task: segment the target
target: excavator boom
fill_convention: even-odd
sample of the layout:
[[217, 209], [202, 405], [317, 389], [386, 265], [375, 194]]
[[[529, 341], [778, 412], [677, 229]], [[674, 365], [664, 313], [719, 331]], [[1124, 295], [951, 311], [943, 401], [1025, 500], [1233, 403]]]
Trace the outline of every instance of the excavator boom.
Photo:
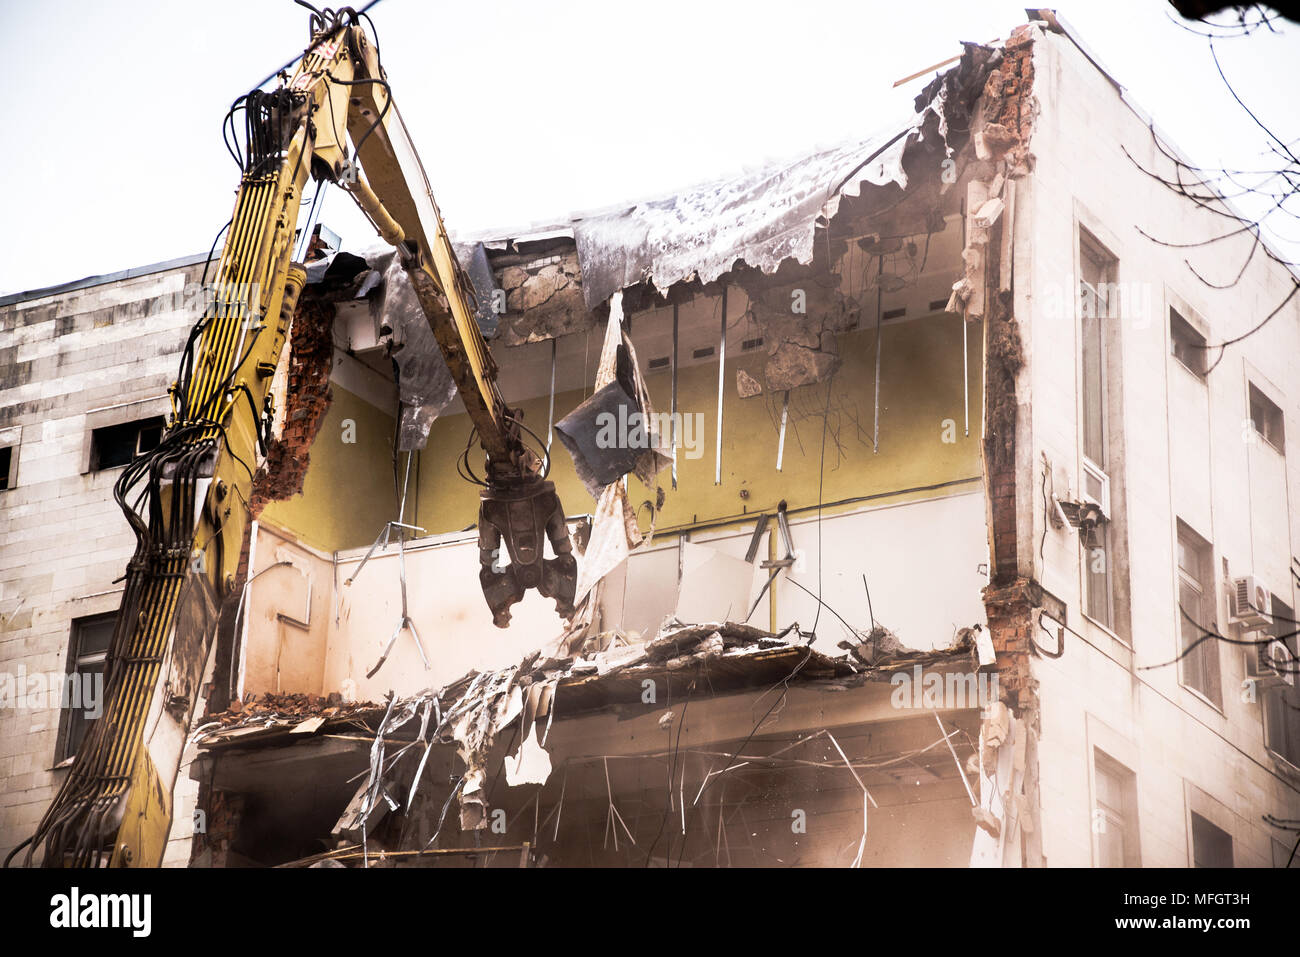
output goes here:
[[[240, 187], [216, 271], [214, 295], [189, 337], [172, 395], [173, 413], [161, 444], [126, 467], [114, 490], [137, 539], [108, 656], [104, 712], [87, 733], [66, 780], [32, 836], [9, 856], [55, 866], [159, 866], [171, 824], [171, 796], [224, 599], [242, 596], [239, 566], [253, 480], [273, 419], [270, 383], [287, 340], [307, 271], [291, 260], [302, 194], [308, 177], [343, 187], [399, 255], [457, 387], [485, 457], [480, 514], [480, 579], [495, 623], [504, 627], [528, 587], [555, 599], [558, 613], [571, 616], [577, 574], [563, 511], [541, 460], [523, 443], [519, 412], [508, 407], [497, 386], [495, 363], [476, 322], [473, 289], [454, 252], [427, 179], [398, 110], [374, 44], [351, 7], [313, 15], [311, 42], [292, 75], [273, 91], [255, 90], [237, 101], [247, 118]], [[502, 568], [500, 549], [505, 546], [512, 563]], [[555, 556], [544, 558], [547, 540]]]

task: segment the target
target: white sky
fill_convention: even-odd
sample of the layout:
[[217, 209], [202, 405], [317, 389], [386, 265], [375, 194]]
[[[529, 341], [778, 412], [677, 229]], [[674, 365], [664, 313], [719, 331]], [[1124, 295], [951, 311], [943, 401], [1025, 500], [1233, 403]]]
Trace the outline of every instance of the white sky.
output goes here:
[[[918, 92], [926, 77], [892, 92], [893, 81], [959, 52], [958, 41], [1003, 38], [1026, 18], [1023, 5], [997, 0], [888, 3], [815, 0], [658, 0], [654, 3], [385, 0], [372, 11], [388, 76], [451, 230], [464, 233], [495, 226], [517, 226], [657, 194], [842, 140], [866, 137], [897, 114], [898, 102]], [[5, 226], [0, 232], [0, 293], [29, 289], [206, 250], [231, 211], [239, 172], [221, 142], [221, 122], [232, 99], [305, 46], [308, 12], [287, 0], [124, 2], [0, 0], [0, 57], [10, 78], [0, 109]], [[1265, 138], [1223, 89], [1204, 41], [1174, 26], [1164, 0], [1063, 0], [1056, 6], [1102, 61], [1189, 155], [1203, 164], [1258, 168]], [[1284, 24], [1281, 37], [1265, 32], [1219, 43], [1220, 59], [1244, 100], [1285, 140], [1300, 138], [1300, 116], [1295, 101], [1300, 29]], [[377, 240], [340, 191], [330, 190], [322, 219], [354, 250]]]

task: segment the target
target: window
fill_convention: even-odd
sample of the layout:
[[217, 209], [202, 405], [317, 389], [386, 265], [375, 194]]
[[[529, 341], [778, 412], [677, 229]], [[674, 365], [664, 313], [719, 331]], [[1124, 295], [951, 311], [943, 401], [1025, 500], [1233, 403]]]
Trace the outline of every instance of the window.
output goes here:
[[1096, 805], [1094, 813], [1095, 851], [1094, 859], [1097, 867], [1139, 867], [1136, 779], [1134, 773], [1097, 748], [1094, 752], [1094, 778]]
[[161, 441], [164, 422], [161, 416], [147, 419], [102, 427], [93, 430], [90, 469], [96, 471], [114, 468], [126, 465], [136, 456], [155, 448]]
[[[1119, 315], [1118, 287], [1114, 280], [1117, 262], [1089, 237], [1083, 234], [1080, 244], [1081, 379], [1080, 390], [1084, 487], [1087, 494], [1108, 511], [1110, 497], [1107, 374], [1108, 351], [1106, 321]], [[1112, 532], [1107, 524], [1102, 524], [1082, 538], [1086, 584], [1086, 615], [1109, 628], [1115, 627]]]
[[1193, 857], [1193, 866], [1197, 868], [1233, 868], [1233, 857], [1232, 838], [1228, 833], [1193, 811], [1191, 815]]
[[1218, 640], [1200, 641], [1208, 631], [1218, 632], [1216, 595], [1213, 588], [1211, 547], [1184, 523], [1179, 520], [1177, 547], [1178, 579], [1178, 627], [1182, 639], [1181, 650], [1188, 653], [1182, 659], [1182, 683], [1195, 690], [1217, 705], [1221, 705], [1221, 690]]
[[1082, 359], [1083, 452], [1103, 472], [1106, 465], [1106, 345], [1103, 324], [1115, 308], [1112, 276], [1114, 263], [1089, 242], [1081, 243], [1080, 255], [1082, 271], [1081, 285]]
[[116, 612], [74, 620], [71, 634], [67, 672], [70, 679], [66, 686], [70, 692], [63, 711], [63, 721], [57, 760], [64, 761], [74, 755], [104, 703], [103, 677], [106, 657], [116, 621]]
[[1264, 723], [1265, 743], [1268, 750], [1295, 767], [1300, 767], [1300, 687], [1300, 638], [1294, 633], [1300, 625], [1296, 625], [1294, 611], [1274, 594], [1271, 598], [1271, 613], [1274, 619], [1267, 632], [1287, 650], [1279, 653], [1277, 649], [1272, 649], [1274, 667], [1288, 679], [1288, 683], [1265, 689], [1261, 701]]
[[1249, 414], [1255, 431], [1271, 445], [1279, 451], [1284, 451], [1284, 416], [1282, 410], [1252, 383], [1249, 387]]
[[8, 489], [12, 487], [11, 478], [11, 470], [13, 463], [13, 447], [0, 448], [0, 491]]
[[1300, 853], [1297, 849], [1295, 843], [1291, 842], [1285, 845], [1274, 838], [1271, 842], [1272, 848], [1272, 867], [1277, 868], [1286, 868], [1292, 865], [1294, 860], [1300, 859]]
[[1206, 374], [1206, 339], [1181, 315], [1175, 309], [1170, 308], [1170, 331], [1172, 355], [1197, 377], [1204, 378]]

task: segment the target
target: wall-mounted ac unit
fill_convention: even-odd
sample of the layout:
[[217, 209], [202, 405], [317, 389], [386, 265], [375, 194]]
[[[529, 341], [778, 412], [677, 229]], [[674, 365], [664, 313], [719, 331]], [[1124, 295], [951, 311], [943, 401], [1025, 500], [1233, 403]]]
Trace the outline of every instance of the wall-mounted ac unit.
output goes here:
[[1250, 631], [1258, 630], [1272, 623], [1271, 616], [1264, 610], [1270, 607], [1268, 591], [1251, 576], [1232, 578], [1229, 591], [1229, 616], [1232, 623], [1242, 625], [1244, 630]]
[[1261, 654], [1269, 666], [1283, 682], [1294, 686], [1297, 681], [1297, 671], [1300, 667], [1300, 660], [1281, 640], [1274, 640], [1261, 647]]
[[1274, 640], [1245, 648], [1245, 676], [1263, 689], [1288, 684], [1293, 686], [1296, 682], [1295, 671], [1299, 666], [1288, 650], [1280, 641]]

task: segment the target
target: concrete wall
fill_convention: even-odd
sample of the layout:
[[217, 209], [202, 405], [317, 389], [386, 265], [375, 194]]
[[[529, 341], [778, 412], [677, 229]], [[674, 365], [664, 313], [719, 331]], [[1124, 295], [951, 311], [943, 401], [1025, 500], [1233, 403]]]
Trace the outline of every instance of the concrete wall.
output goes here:
[[[1300, 349], [1300, 311], [1294, 302], [1260, 332], [1230, 348], [1204, 383], [1170, 355], [1168, 307], [1203, 323], [1211, 344], [1240, 334], [1264, 318], [1290, 291], [1290, 275], [1258, 254], [1235, 288], [1215, 292], [1200, 282], [1183, 262], [1186, 257], [1214, 282], [1230, 282], [1249, 250], [1248, 243], [1225, 242], [1206, 250], [1167, 249], [1140, 234], [1183, 243], [1222, 234], [1230, 221], [1196, 209], [1147, 177], [1134, 163], [1168, 174], [1143, 119], [1124, 102], [1115, 86], [1064, 36], [1048, 34], [1037, 43], [1035, 92], [1041, 108], [1032, 147], [1037, 160], [1033, 177], [1017, 184], [1016, 313], [1024, 333], [1028, 369], [1021, 377], [1020, 400], [1032, 423], [1032, 447], [1022, 459], [1034, 493], [1032, 514], [1023, 516], [1021, 554], [1031, 554], [1034, 573], [1044, 587], [1067, 603], [1070, 628], [1063, 658], [1034, 662], [1042, 706], [1041, 768], [1044, 854], [1049, 865], [1089, 865], [1095, 861], [1092, 830], [1093, 748], [1101, 748], [1136, 774], [1142, 865], [1183, 867], [1191, 862], [1187, 820], [1191, 811], [1215, 818], [1233, 835], [1237, 866], [1271, 864], [1271, 841], [1286, 836], [1261, 822], [1264, 813], [1293, 818], [1300, 814], [1300, 773], [1271, 757], [1264, 748], [1260, 706], [1245, 694], [1242, 650], [1219, 644], [1223, 705], [1219, 709], [1180, 683], [1178, 666], [1157, 667], [1180, 653], [1175, 552], [1177, 519], [1181, 518], [1212, 544], [1218, 629], [1229, 633], [1221, 564], [1225, 558], [1233, 576], [1253, 573], [1294, 608], [1291, 564], [1300, 531], [1300, 513], [1289, 505], [1300, 491], [1297, 452], [1280, 455], [1245, 429], [1247, 380], [1269, 383], [1293, 429], [1300, 400], [1290, 373]], [[1130, 633], [1120, 636], [1084, 618], [1078, 533], [1045, 526], [1043, 456], [1048, 460], [1050, 486], [1062, 499], [1077, 498], [1082, 481], [1079, 400], [1078, 246], [1080, 229], [1090, 231], [1115, 257], [1128, 300], [1114, 327], [1119, 348], [1118, 379], [1109, 384], [1120, 411], [1110, 425], [1121, 443], [1124, 520], [1112, 527], [1127, 543], [1129, 563], [1113, 570], [1128, 585]]]
[[[251, 569], [264, 573], [250, 586], [246, 653], [243, 658], [245, 693], [294, 692], [322, 695], [345, 690], [357, 700], [381, 701], [390, 689], [404, 695], [450, 683], [471, 670], [497, 669], [515, 664], [530, 651], [551, 647], [565, 629], [550, 600], [532, 592], [515, 608], [509, 629], [495, 629], [479, 588], [477, 539], [474, 533], [420, 539], [409, 545], [405, 557], [409, 610], [432, 666], [426, 671], [410, 633], [400, 635], [382, 669], [370, 680], [364, 675], [378, 661], [401, 618], [400, 571], [396, 545], [375, 554], [350, 586], [365, 550], [355, 549], [331, 555], [316, 551], [264, 521], [259, 525]], [[910, 647], [925, 649], [948, 647], [957, 628], [983, 621], [980, 565], [988, 561], [983, 529], [983, 497], [976, 493], [863, 509], [824, 518], [822, 531], [824, 555], [823, 600], [857, 629], [869, 628], [862, 574], [873, 584], [872, 612]], [[679, 596], [678, 536], [669, 536], [636, 553], [608, 578], [603, 610], [605, 626], [653, 635], [662, 619], [676, 610]], [[837, 655], [836, 642], [852, 635], [830, 610], [817, 615], [815, 599], [783, 579], [776, 584], [778, 630], [798, 622], [806, 631], [818, 623], [817, 649]], [[818, 587], [815, 517], [794, 523], [793, 533], [804, 554], [792, 578], [814, 593]], [[688, 539], [741, 563], [753, 529], [753, 523], [733, 530], [689, 535]], [[768, 574], [755, 566], [733, 601], [745, 607], [729, 617], [740, 620]], [[765, 597], [749, 620], [757, 626], [769, 626], [769, 599]], [[905, 560], [874, 543], [894, 542], [909, 538]], [[706, 589], [717, 589], [712, 573], [703, 572]]]
[[[0, 306], [0, 441], [13, 442], [18, 460], [15, 484], [0, 497], [0, 674], [65, 672], [68, 662], [68, 645], [74, 619], [116, 611], [122, 594], [119, 579], [134, 548], [134, 539], [111, 493], [121, 469], [82, 473], [90, 429], [111, 419], [126, 421], [169, 412], [166, 390], [176, 376], [178, 355], [198, 313], [183, 295], [187, 283], [197, 282], [201, 268], [193, 265]], [[0, 855], [31, 833], [67, 772], [53, 769], [61, 719], [59, 708], [0, 708]], [[194, 801], [194, 784], [184, 779], [178, 797], [178, 818], [187, 818]], [[188, 832], [176, 857], [169, 851], [169, 861], [188, 859]]]
[[[17, 462], [11, 489], [0, 491], [0, 682], [17, 676], [66, 671], [74, 620], [117, 611], [123, 590], [120, 581], [136, 542], [111, 493], [122, 468], [86, 472], [91, 429], [171, 412], [166, 390], [176, 377], [180, 352], [200, 309], [194, 287], [203, 272], [201, 263], [114, 280], [0, 306], [0, 445], [11, 446]], [[375, 372], [336, 352], [331, 388], [333, 400], [312, 455], [312, 468], [302, 495], [269, 505], [265, 514], [330, 549], [368, 543], [395, 509], [391, 477], [394, 389]], [[0, 856], [30, 834], [68, 771], [53, 769], [61, 724], [59, 708], [0, 707]], [[181, 774], [167, 863], [187, 864], [197, 783]], [[352, 420], [356, 442], [344, 442], [344, 421]]]

